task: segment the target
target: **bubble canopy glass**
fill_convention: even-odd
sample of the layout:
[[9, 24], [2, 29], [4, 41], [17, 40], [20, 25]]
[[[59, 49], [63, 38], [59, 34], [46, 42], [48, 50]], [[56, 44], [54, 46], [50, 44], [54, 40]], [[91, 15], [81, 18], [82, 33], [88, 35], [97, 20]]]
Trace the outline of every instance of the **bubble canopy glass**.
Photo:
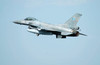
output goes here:
[[32, 17], [28, 17], [23, 20], [34, 21], [38, 19]]

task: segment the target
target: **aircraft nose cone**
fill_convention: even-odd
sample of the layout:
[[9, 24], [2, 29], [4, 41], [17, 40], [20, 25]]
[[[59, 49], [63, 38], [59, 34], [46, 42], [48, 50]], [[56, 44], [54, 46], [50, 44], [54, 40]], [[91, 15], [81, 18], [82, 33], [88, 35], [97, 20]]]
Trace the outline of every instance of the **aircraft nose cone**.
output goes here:
[[13, 21], [13, 23], [18, 23], [15, 21]]
[[13, 21], [13, 23], [18, 24], [20, 24], [20, 21]]

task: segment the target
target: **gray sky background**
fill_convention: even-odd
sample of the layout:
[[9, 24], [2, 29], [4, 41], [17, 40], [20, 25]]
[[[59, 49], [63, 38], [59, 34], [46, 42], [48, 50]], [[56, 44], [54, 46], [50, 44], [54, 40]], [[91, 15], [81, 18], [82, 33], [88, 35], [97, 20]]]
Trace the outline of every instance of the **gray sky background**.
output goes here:
[[[100, 23], [100, 1], [98, 0], [0, 0], [0, 42], [0, 65], [100, 65]], [[38, 37], [34, 34], [27, 32], [27, 28], [28, 27], [24, 26], [17, 25], [11, 22], [15, 20], [20, 20], [25, 18], [28, 17], [34, 17], [43, 22], [54, 24], [62, 24], [68, 20], [71, 16], [75, 14], [76, 13], [82, 13], [83, 15], [80, 19], [77, 25], [80, 26], [81, 30], [80, 32], [84, 33], [88, 35], [87, 37], [81, 36], [73, 38], [60, 39], [56, 39], [55, 36], [40, 36]]]

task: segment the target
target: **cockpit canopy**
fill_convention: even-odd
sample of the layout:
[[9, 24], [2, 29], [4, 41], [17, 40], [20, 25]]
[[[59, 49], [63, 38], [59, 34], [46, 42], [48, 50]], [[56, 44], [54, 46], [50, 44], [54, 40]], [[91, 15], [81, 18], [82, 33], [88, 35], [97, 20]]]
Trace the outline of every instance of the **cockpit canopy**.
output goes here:
[[38, 19], [32, 17], [28, 17], [23, 20], [25, 20], [30, 21], [34, 21]]

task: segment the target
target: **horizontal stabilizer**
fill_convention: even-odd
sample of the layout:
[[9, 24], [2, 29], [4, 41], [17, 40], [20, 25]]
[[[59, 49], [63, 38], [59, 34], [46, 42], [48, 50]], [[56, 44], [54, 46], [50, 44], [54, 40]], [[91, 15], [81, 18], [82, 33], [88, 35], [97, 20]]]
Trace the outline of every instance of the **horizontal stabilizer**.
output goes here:
[[86, 34], [80, 33], [79, 32], [80, 35], [87, 36]]

